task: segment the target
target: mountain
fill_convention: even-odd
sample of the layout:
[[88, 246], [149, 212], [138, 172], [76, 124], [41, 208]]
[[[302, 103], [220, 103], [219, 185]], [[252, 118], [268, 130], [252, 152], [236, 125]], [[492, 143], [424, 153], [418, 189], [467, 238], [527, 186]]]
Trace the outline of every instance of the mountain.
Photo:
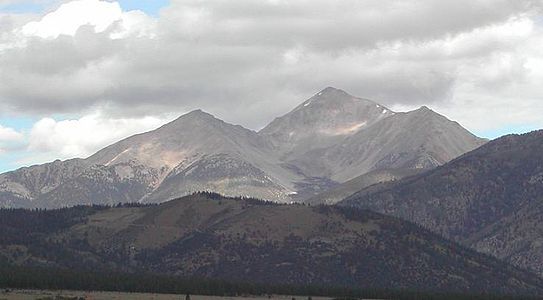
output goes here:
[[259, 135], [269, 140], [277, 151], [286, 157], [302, 155], [316, 149], [332, 146], [342, 141], [345, 137], [357, 132], [395, 113], [390, 110], [370, 100], [353, 97], [344, 91], [330, 87], [328, 87], [304, 102], [285, 115], [275, 119], [260, 131]]
[[527, 134], [506, 136], [493, 141], [442, 166], [424, 173], [394, 182], [371, 186], [356, 193], [339, 204], [366, 208], [414, 222], [467, 246], [543, 275], [543, 150], [543, 130]]
[[115, 165], [121, 162], [134, 161], [141, 165], [152, 168], [159, 176], [154, 184], [152, 193], [145, 195], [144, 202], [160, 202], [197, 191], [219, 191], [224, 194], [233, 196], [244, 195], [279, 201], [287, 199], [294, 190], [292, 183], [300, 177], [280, 167], [280, 163], [269, 149], [267, 142], [253, 131], [220, 120], [211, 115], [200, 110], [196, 110], [151, 132], [131, 137], [107, 147], [87, 159], [91, 164], [104, 165]]
[[[0, 186], [5, 196], [1, 197], [3, 206], [36, 207], [52, 208], [82, 204], [115, 204], [121, 202], [160, 202], [197, 191], [211, 190], [234, 196], [245, 195], [285, 202], [294, 190], [291, 182], [295, 181], [300, 177], [280, 167], [280, 163], [268, 149], [267, 142], [254, 132], [244, 128], [226, 123], [203, 111], [195, 110], [155, 130], [127, 138], [101, 150], [87, 159], [62, 162], [58, 161], [50, 165], [30, 167], [1, 175], [4, 183]], [[43, 187], [34, 181], [46, 181]]]
[[84, 171], [87, 165], [83, 159], [73, 159], [72, 160], [62, 161], [58, 160], [51, 163], [29, 167], [25, 167], [11, 172], [0, 174], [0, 207], [23, 207], [30, 208], [34, 206], [33, 200], [38, 198], [47, 193], [52, 191], [70, 179], [78, 176]]
[[194, 195], [158, 205], [134, 205], [111, 208], [101, 207], [78, 207], [50, 211], [0, 210], [0, 261], [23, 266], [42, 266], [96, 271], [109, 270], [128, 272], [163, 274], [203, 278], [226, 279], [232, 281], [273, 284], [338, 286], [362, 288], [417, 290], [504, 294], [542, 294], [543, 281], [536, 276], [448, 241], [417, 226], [395, 218], [368, 211], [329, 206], [280, 205], [249, 199], [234, 199], [208, 193]]
[[418, 174], [424, 171], [423, 169], [384, 169], [382, 170], [376, 170], [354, 178], [331, 189], [311, 197], [308, 199], [304, 200], [304, 203], [312, 205], [318, 205], [323, 204], [330, 205], [335, 204], [354, 194], [359, 191], [375, 184], [398, 180], [410, 176]]
[[486, 141], [475, 136], [455, 122], [451, 121], [427, 108], [423, 108], [405, 113], [397, 113], [376, 123], [345, 137], [341, 142], [329, 147], [315, 150], [300, 156], [290, 156], [287, 161], [310, 174], [316, 174], [323, 173], [328, 175], [331, 180], [338, 182], [344, 182], [358, 176], [375, 170], [390, 169], [429, 169], [441, 165], [462, 154], [483, 145]]
[[354, 97], [338, 89], [326, 88], [298, 106], [294, 110], [275, 120], [259, 132], [227, 123], [201, 110], [195, 110], [155, 130], [132, 136], [111, 145], [86, 158], [29, 167], [0, 175], [0, 207], [54, 208], [84, 204], [115, 204], [121, 202], [157, 203], [199, 191], [213, 191], [229, 196], [246, 196], [281, 202], [302, 201], [369, 172], [380, 170], [432, 168], [487, 142], [474, 136], [459, 125], [426, 108], [406, 113], [397, 113], [372, 101]]
[[324, 177], [338, 184], [375, 170], [390, 169], [406, 169], [433, 168], [476, 148], [484, 144], [486, 140], [476, 137], [457, 123], [446, 118], [425, 107], [406, 113], [396, 113], [385, 107], [369, 100], [361, 99], [351, 96], [343, 91], [332, 88], [327, 88], [282, 117], [276, 119], [266, 127], [260, 131], [259, 135], [266, 137], [282, 155], [281, 159], [291, 168], [308, 177]]

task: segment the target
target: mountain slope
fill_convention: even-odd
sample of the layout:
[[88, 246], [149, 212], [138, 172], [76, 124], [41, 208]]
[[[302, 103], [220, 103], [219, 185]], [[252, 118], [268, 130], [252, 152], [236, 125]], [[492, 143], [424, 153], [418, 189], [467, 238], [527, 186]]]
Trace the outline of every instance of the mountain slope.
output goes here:
[[87, 159], [92, 164], [113, 165], [121, 162], [134, 161], [158, 171], [161, 175], [151, 194], [145, 197], [145, 202], [160, 202], [197, 191], [207, 190], [220, 192], [232, 196], [243, 195], [258, 196], [277, 201], [285, 201], [294, 190], [291, 182], [300, 177], [281, 167], [273, 154], [269, 152], [267, 142], [252, 131], [239, 126], [228, 124], [207, 113], [197, 110], [183, 116], [151, 132], [131, 137], [104, 149]]
[[84, 171], [87, 166], [86, 162], [81, 159], [71, 159], [73, 160], [61, 161], [58, 160], [51, 163], [22, 168], [15, 171], [0, 174], [0, 207], [25, 207], [29, 208], [35, 206], [35, 202], [40, 196], [53, 190], [67, 181], [78, 176]]
[[523, 135], [510, 135], [493, 141], [443, 166], [419, 175], [391, 183], [373, 186], [359, 192], [343, 201], [341, 205], [361, 207], [396, 216], [422, 225], [438, 233], [481, 251], [511, 262], [521, 267], [533, 270], [543, 275], [543, 227], [540, 221], [543, 213], [543, 130]]
[[354, 97], [338, 89], [326, 88], [284, 116], [276, 119], [258, 133], [220, 120], [200, 110], [195, 110], [155, 130], [129, 137], [105, 148], [86, 159], [78, 159], [25, 168], [0, 175], [0, 207], [32, 207], [51, 208], [81, 204], [112, 204], [122, 202], [158, 203], [198, 191], [212, 191], [231, 196], [250, 196], [278, 202], [303, 201], [349, 180], [375, 170], [433, 168], [486, 142], [474, 136], [457, 124], [425, 108], [407, 113], [396, 113], [372, 101]]
[[324, 177], [340, 183], [372, 171], [385, 169], [424, 168], [433, 168], [476, 148], [484, 144], [486, 140], [478, 138], [459, 125], [425, 107], [406, 113], [396, 113], [372, 101], [354, 97], [341, 90], [331, 88], [327, 88], [282, 117], [276, 119], [258, 133], [267, 139], [282, 154], [281, 159], [291, 168], [308, 177]]
[[344, 91], [330, 87], [328, 87], [302, 103], [290, 112], [274, 120], [260, 131], [259, 135], [269, 140], [278, 152], [287, 157], [301, 155], [315, 149], [328, 147], [339, 142], [345, 137], [364, 129], [378, 121], [394, 114], [392, 111], [370, 100], [358, 98], [348, 94]]
[[218, 154], [216, 155], [206, 155], [197, 161], [186, 167], [173, 170], [157, 189], [150, 195], [142, 200], [145, 202], [153, 202], [157, 203], [162, 202], [166, 199], [170, 199], [200, 191], [221, 191], [224, 195], [231, 196], [238, 196], [257, 197], [263, 199], [271, 199], [276, 201], [288, 199], [290, 192], [281, 184], [273, 181], [270, 175], [249, 162], [239, 157], [226, 154]]
[[385, 182], [394, 181], [423, 172], [423, 169], [385, 169], [383, 170], [375, 170], [352, 179], [326, 191], [318, 194], [303, 201], [305, 203], [313, 205], [322, 204], [330, 205], [339, 202], [361, 190], [376, 184]]
[[2, 206], [31, 207], [42, 207], [51, 208], [84, 204], [111, 204], [142, 201], [149, 202], [160, 202], [197, 191], [217, 191], [231, 196], [244, 195], [256, 196], [276, 201], [287, 201], [294, 190], [293, 182], [301, 177], [279, 166], [280, 164], [269, 151], [266, 142], [254, 132], [239, 126], [228, 124], [200, 110], [196, 110], [180, 117], [176, 120], [152, 131], [130, 137], [107, 147], [86, 159], [55, 163], [23, 169], [2, 175]]
[[153, 131], [133, 136], [116, 143], [101, 150], [87, 159], [92, 164], [109, 165], [132, 160], [136, 160], [148, 166], [155, 168], [161, 168], [165, 166], [172, 169], [184, 161], [192, 159], [192, 156], [197, 156], [206, 153], [212, 154], [219, 153], [233, 153], [249, 152], [254, 155], [259, 152], [263, 142], [254, 132], [239, 126], [232, 125], [218, 119], [211, 115], [200, 110], [195, 110]]
[[69, 206], [102, 204], [103, 205], [114, 205], [120, 203], [136, 202], [149, 193], [153, 191], [153, 187], [160, 179], [161, 175], [159, 171], [137, 163], [133, 161], [128, 161], [109, 166], [99, 165], [92, 165], [86, 168], [82, 173], [77, 176], [67, 180], [57, 187], [49, 192], [43, 194], [33, 203], [33, 207], [46, 208], [57, 208]]
[[6, 210], [0, 211], [0, 229], [5, 233], [0, 240], [0, 259], [17, 265], [81, 268], [96, 270], [114, 269], [137, 272], [142, 271], [209, 278], [225, 278], [235, 281], [275, 284], [326, 285], [366, 288], [447, 291], [479, 293], [535, 294], [543, 292], [543, 281], [535, 276], [483, 255], [473, 252], [407, 222], [368, 211], [361, 211], [330, 206], [310, 207], [298, 205], [280, 205], [250, 200], [238, 200], [211, 194], [199, 194], [172, 201], [156, 206], [104, 208], [81, 207], [43, 212], [36, 211]]
[[[331, 170], [331, 178], [336, 181], [342, 182], [371, 171], [383, 169], [429, 169], [441, 165], [462, 154], [483, 145], [486, 141], [475, 136], [455, 122], [451, 121], [427, 108], [423, 107], [417, 110], [405, 113], [398, 113], [375, 124], [349, 137], [340, 144], [328, 149], [323, 153], [321, 161]], [[297, 159], [297, 164], [310, 165], [311, 156], [305, 156]]]

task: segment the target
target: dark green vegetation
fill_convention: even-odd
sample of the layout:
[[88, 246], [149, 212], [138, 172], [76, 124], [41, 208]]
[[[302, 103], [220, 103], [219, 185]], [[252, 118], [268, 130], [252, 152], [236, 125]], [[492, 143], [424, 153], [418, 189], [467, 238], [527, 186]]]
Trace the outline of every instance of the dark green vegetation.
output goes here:
[[432, 292], [519, 294], [542, 294], [543, 282], [537, 277], [443, 239], [415, 225], [376, 213], [349, 208], [294, 205], [280, 205], [249, 199], [224, 198], [215, 194], [197, 194], [158, 205], [151, 206], [83, 207], [50, 211], [0, 210], [0, 221], [2, 236], [0, 240], [0, 258], [4, 263], [27, 267], [50, 268], [107, 272], [111, 270], [136, 274], [158, 274], [188, 278], [212, 278], [257, 285], [332, 286], [363, 290], [412, 290]]
[[237, 283], [219, 280], [188, 278], [148, 274], [126, 274], [128, 273], [78, 271], [62, 269], [11, 266], [0, 263], [0, 288], [33, 289], [54, 290], [105, 291], [141, 293], [179, 294], [183, 296], [187, 294], [225, 296], [253, 295], [257, 296], [272, 295], [304, 295], [299, 299], [305, 299], [307, 295], [335, 297], [339, 299], [356, 299], [360, 298], [383, 299], [467, 299], [480, 300], [539, 299], [536, 297], [522, 297], [475, 294], [471, 295], [467, 294], [443, 293], [436, 292], [428, 293], [405, 290], [401, 291], [363, 289], [365, 290], [323, 286], [270, 285], [246, 283]]
[[543, 276], [543, 130], [527, 134], [506, 136], [491, 142], [441, 167], [419, 175], [391, 183], [376, 185], [363, 190], [343, 201], [342, 205], [361, 207], [396, 216], [416, 223], [481, 252], [487, 253], [521, 267], [532, 270]]

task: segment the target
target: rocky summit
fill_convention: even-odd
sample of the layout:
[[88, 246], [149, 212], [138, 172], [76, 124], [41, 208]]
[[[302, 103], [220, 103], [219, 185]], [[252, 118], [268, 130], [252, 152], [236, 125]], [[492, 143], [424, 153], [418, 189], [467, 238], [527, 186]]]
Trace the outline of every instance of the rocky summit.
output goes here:
[[341, 90], [329, 87], [318, 93], [258, 132], [227, 123], [201, 110], [195, 110], [155, 130], [129, 137], [105, 148], [88, 158], [57, 162], [24, 168], [0, 175], [0, 207], [33, 207], [52, 208], [86, 204], [115, 204], [121, 202], [157, 203], [199, 191], [210, 191], [229, 196], [245, 196], [280, 202], [304, 201], [313, 196], [362, 175], [380, 170], [431, 169], [484, 144], [486, 140], [478, 138], [454, 122], [425, 107], [408, 113], [395, 112], [373, 101], [352, 96]]

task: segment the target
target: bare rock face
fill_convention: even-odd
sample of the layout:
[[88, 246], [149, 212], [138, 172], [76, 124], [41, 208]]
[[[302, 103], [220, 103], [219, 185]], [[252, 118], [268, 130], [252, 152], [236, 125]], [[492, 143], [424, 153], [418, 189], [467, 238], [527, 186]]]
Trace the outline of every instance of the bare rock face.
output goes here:
[[148, 202], [160, 202], [197, 191], [214, 191], [233, 196], [241, 195], [258, 197], [278, 201], [287, 201], [294, 188], [292, 182], [301, 177], [279, 166], [280, 162], [270, 150], [267, 141], [250, 130], [226, 123], [203, 111], [195, 110], [153, 131], [128, 138], [104, 149], [87, 159], [91, 164], [112, 165], [128, 161], [135, 161], [150, 168], [159, 175], [151, 187], [151, 191], [134, 200]]
[[[357, 99], [341, 91], [328, 88], [285, 116], [277, 119], [261, 131], [261, 135], [269, 137], [274, 145], [279, 145], [280, 152], [284, 153], [282, 159], [288, 164], [294, 166], [307, 176], [314, 177], [326, 177], [338, 182], [344, 182], [371, 171], [386, 169], [429, 169], [440, 165], [460, 155], [483, 145], [486, 141], [475, 136], [455, 122], [449, 120], [425, 107], [406, 113], [395, 113], [386, 108], [368, 100]], [[292, 140], [275, 132], [302, 132], [301, 138], [294, 134]], [[328, 104], [328, 97], [335, 99], [329, 107], [320, 103]], [[334, 109], [330, 107], [339, 107], [343, 109]], [[315, 108], [311, 111], [313, 104]]]
[[110, 166], [100, 165], [93, 165], [87, 168], [78, 176], [70, 179], [55, 189], [40, 196], [36, 207], [57, 208], [69, 206], [101, 204], [102, 205], [115, 205], [121, 203], [133, 202], [141, 198], [151, 192], [156, 184], [160, 179], [161, 174], [158, 170], [139, 164], [134, 161], [127, 161]]
[[86, 169], [87, 165], [83, 159], [73, 159], [72, 160], [62, 161], [57, 160], [51, 163], [23, 168], [16, 171], [0, 174], [0, 207], [33, 207], [37, 199], [43, 195], [55, 189], [70, 179], [78, 176]]
[[261, 149], [264, 148], [264, 142], [252, 131], [239, 126], [232, 125], [218, 119], [211, 115], [200, 110], [195, 110], [153, 131], [133, 136], [105, 148], [87, 159], [92, 164], [110, 165], [131, 160], [135, 160], [145, 165], [158, 169], [164, 167], [172, 169], [182, 162], [188, 163], [189, 161], [207, 154], [228, 153], [247, 153], [253, 156], [263, 156]]
[[392, 215], [417, 223], [446, 237], [462, 243], [477, 250], [510, 262], [518, 266], [543, 274], [543, 153], [543, 130], [523, 135], [511, 135], [495, 140], [440, 167], [425, 173], [390, 183], [372, 186], [362, 190], [341, 202], [341, 205], [361, 207]]
[[86, 159], [78, 159], [25, 168], [0, 175], [0, 207], [58, 207], [82, 204], [113, 204], [121, 202], [160, 202], [197, 191], [211, 191], [233, 196], [250, 196], [278, 202], [301, 201], [368, 172], [386, 169], [418, 169], [433, 168], [483, 144], [485, 141], [474, 136], [459, 125], [425, 108], [407, 113], [396, 113], [385, 107], [372, 101], [354, 97], [336, 88], [326, 88], [301, 104], [288, 114], [276, 119], [258, 133], [240, 126], [229, 124], [201, 110], [193, 111], [155, 130], [132, 136], [107, 147]]
[[287, 201], [289, 198], [289, 191], [274, 181], [267, 173], [241, 158], [225, 154], [211, 155], [205, 156], [188, 166], [184, 166], [171, 172], [158, 189], [142, 201], [147, 202], [152, 202], [159, 203], [165, 201], [162, 199], [172, 199], [180, 195], [185, 195], [200, 191], [221, 191], [221, 194], [228, 196], [233, 196], [256, 197], [260, 199], [275, 199], [281, 201]]
[[322, 149], [338, 144], [347, 137], [365, 129], [379, 121], [394, 114], [391, 110], [370, 100], [357, 98], [335, 88], [329, 87], [307, 100], [285, 115], [274, 120], [259, 132], [259, 136], [264, 136], [287, 161], [292, 157], [302, 156], [316, 149]]

